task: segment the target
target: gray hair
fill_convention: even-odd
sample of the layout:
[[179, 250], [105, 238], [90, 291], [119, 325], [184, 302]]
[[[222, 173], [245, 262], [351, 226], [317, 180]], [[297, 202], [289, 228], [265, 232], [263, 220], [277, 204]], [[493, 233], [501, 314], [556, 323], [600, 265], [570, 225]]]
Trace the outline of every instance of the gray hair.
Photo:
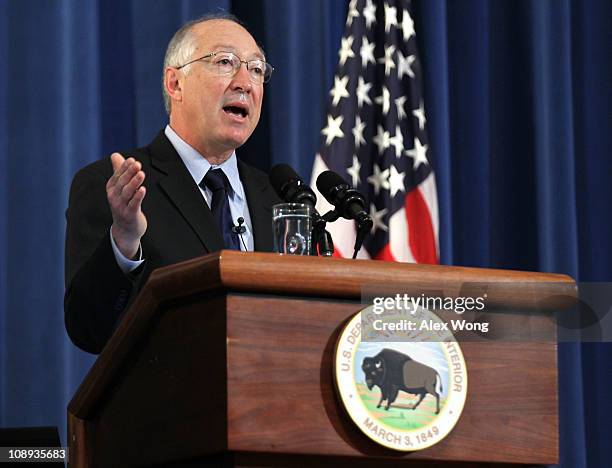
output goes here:
[[[173, 36], [168, 45], [165, 55], [162, 72], [162, 87], [164, 103], [167, 114], [170, 115], [171, 109], [171, 101], [165, 87], [165, 71], [167, 67], [178, 67], [188, 62], [194, 54], [197, 46], [196, 41], [196, 37], [193, 33], [193, 29], [196, 25], [207, 21], [216, 20], [225, 20], [232, 21], [247, 29], [243, 23], [235, 16], [228, 13], [222, 12], [220, 13], [211, 13], [185, 23]], [[182, 72], [188, 75], [190, 67], [184, 67]]]

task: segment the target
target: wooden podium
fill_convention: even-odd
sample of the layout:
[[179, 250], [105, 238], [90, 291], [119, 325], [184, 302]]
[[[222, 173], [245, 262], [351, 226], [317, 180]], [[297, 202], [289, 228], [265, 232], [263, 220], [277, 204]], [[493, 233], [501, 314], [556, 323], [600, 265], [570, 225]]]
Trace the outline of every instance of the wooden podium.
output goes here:
[[[492, 302], [526, 304], [535, 298], [524, 293], [518, 284], [538, 284], [574, 295], [574, 280], [562, 275], [451, 267], [223, 251], [155, 271], [68, 405], [68, 435], [71, 467], [178, 466], [415, 466], [492, 467], [500, 463], [539, 464], [558, 463], [557, 350], [555, 342], [468, 342], [461, 345], [468, 368], [469, 386], [464, 412], [452, 432], [440, 443], [420, 452], [400, 453], [377, 445], [356, 429], [335, 393], [332, 371], [336, 339], [345, 321], [363, 307], [360, 303], [362, 286], [374, 283], [400, 285], [417, 293], [435, 288], [456, 296], [465, 282], [503, 282], [503, 294], [490, 298]], [[555, 327], [549, 319], [544, 326]]]

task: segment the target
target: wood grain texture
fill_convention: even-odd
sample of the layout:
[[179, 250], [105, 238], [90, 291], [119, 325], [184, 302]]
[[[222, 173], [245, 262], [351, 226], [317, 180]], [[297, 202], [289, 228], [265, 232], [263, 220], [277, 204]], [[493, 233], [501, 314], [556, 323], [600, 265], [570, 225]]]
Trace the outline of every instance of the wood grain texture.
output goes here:
[[[401, 288], [407, 292], [440, 291], [449, 297], [470, 294], [466, 284], [479, 284], [496, 283], [495, 292], [487, 299], [490, 305], [502, 304], [506, 306], [541, 306], [541, 299], [562, 294], [572, 297], [576, 295], [575, 282], [566, 275], [491, 269], [410, 264], [389, 262], [283, 255], [265, 253], [228, 251], [221, 252], [160, 269], [151, 275], [150, 284], [159, 298], [170, 298], [177, 294], [183, 295], [221, 286], [229, 290], [268, 293], [282, 292], [287, 294], [351, 298], [359, 298], [365, 285], [375, 284], [392, 288]], [[214, 277], [214, 281], [201, 282], [202, 277]], [[531, 284], [529, 291], [524, 287]]]
[[[512, 307], [542, 306], [543, 299], [562, 296], [573, 297], [576, 293], [574, 280], [565, 275], [486, 269], [313, 257], [291, 256], [264, 253], [227, 251], [219, 252], [156, 270], [122, 320], [118, 328], [84, 380], [69, 405], [70, 413], [84, 420], [95, 411], [94, 406], [105, 390], [120, 373], [124, 358], [148, 331], [153, 317], [164, 302], [180, 299], [184, 300], [213, 291], [253, 292], [305, 296], [346, 298], [359, 300], [364, 286], [378, 284], [418, 294], [424, 291], [441, 290], [451, 298], [462, 292], [466, 294], [465, 284], [495, 283], [499, 295], [487, 298], [487, 305], [501, 304]], [[527, 283], [532, 286], [527, 294], [524, 287]]]
[[226, 343], [225, 296], [213, 295], [194, 302], [176, 303], [156, 316], [148, 333], [138, 346], [138, 351], [131, 354], [124, 366], [124, 377], [116, 382], [111, 390], [104, 395], [103, 408], [93, 419], [96, 430], [93, 436], [94, 466], [108, 467], [123, 466], [145, 466], [227, 450]]
[[373, 443], [355, 428], [336, 397], [332, 379], [332, 363], [335, 344], [342, 323], [359, 309], [361, 305], [344, 302], [267, 297], [231, 296], [228, 302], [228, 422], [230, 450], [243, 451], [361, 457], [365, 456], [398, 459], [427, 459], [484, 462], [527, 463], [557, 463], [558, 439], [556, 361], [556, 345], [552, 343], [464, 343], [462, 347], [468, 367], [469, 379], [468, 399], [459, 423], [447, 438], [429, 449], [409, 454], [397, 454]]
[[[228, 450], [240, 456], [230, 463], [256, 463], [264, 455], [290, 463], [294, 456], [332, 456], [364, 461], [367, 456], [383, 462], [403, 460], [453, 460], [522, 463], [554, 463], [557, 455], [556, 347], [550, 343], [466, 343], [463, 347], [470, 374], [470, 389], [464, 415], [455, 429], [442, 443], [416, 454], [396, 455], [366, 439], [345, 416], [331, 384], [331, 358], [341, 324], [359, 308], [363, 286], [376, 282], [416, 293], [440, 289], [449, 296], [465, 293], [465, 283], [493, 283], [498, 287], [491, 302], [526, 307], [541, 307], [543, 297], [576, 294], [573, 279], [563, 275], [287, 256], [224, 251], [155, 271], [68, 405], [73, 433], [85, 432], [86, 437], [77, 437], [77, 457], [84, 456], [94, 466], [121, 466], [162, 462], [180, 457], [199, 457]], [[533, 285], [526, 294], [524, 284]]]

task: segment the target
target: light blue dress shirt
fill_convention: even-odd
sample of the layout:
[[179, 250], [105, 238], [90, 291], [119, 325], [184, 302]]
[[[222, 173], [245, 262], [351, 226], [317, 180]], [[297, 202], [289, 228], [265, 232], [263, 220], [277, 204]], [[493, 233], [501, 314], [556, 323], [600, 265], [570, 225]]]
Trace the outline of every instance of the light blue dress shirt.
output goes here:
[[[219, 165], [211, 165], [204, 157], [177, 135], [168, 124], [164, 131], [167, 137], [179, 155], [200, 191], [204, 200], [210, 208], [212, 199], [212, 192], [207, 188], [201, 188], [199, 184], [209, 169], [221, 169], [228, 178], [231, 188], [228, 194], [230, 211], [235, 225], [237, 225], [237, 218], [242, 217], [245, 221], [243, 225], [246, 230], [242, 235], [242, 239], [246, 245], [246, 251], [254, 251], [254, 243], [251, 219], [246, 200], [244, 188], [239, 176], [235, 150], [228, 159]], [[124, 273], [132, 271], [136, 268], [146, 259], [142, 257], [142, 250], [140, 249], [139, 260], [131, 260], [126, 258], [118, 249], [111, 234], [111, 244], [118, 264]], [[245, 248], [241, 240], [240, 247], [244, 252]]]

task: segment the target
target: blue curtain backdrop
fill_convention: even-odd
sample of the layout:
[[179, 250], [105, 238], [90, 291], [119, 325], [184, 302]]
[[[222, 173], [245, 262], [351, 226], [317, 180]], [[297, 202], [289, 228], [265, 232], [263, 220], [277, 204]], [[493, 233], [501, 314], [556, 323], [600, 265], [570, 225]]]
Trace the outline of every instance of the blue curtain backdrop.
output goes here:
[[[262, 169], [282, 161], [291, 164], [308, 180], [321, 128], [347, 9], [345, 0], [178, 1], [146, 0], [62, 1], [0, 0], [0, 362], [0, 426], [57, 425], [65, 433], [65, 406], [94, 359], [72, 346], [65, 334], [62, 311], [64, 218], [71, 175], [80, 167], [113, 151], [147, 143], [166, 122], [160, 91], [161, 65], [166, 43], [181, 23], [209, 11], [231, 11], [246, 21], [277, 70], [267, 89], [261, 125], [239, 154]], [[416, 29], [425, 73], [425, 93], [432, 152], [439, 188], [442, 261], [447, 264], [562, 272], [582, 281], [612, 280], [612, 218], [608, 212], [612, 197], [612, 85], [612, 2], [555, 0], [414, 0]], [[568, 344], [560, 346], [561, 467], [568, 468], [612, 466], [608, 444], [612, 437], [612, 344]]]

